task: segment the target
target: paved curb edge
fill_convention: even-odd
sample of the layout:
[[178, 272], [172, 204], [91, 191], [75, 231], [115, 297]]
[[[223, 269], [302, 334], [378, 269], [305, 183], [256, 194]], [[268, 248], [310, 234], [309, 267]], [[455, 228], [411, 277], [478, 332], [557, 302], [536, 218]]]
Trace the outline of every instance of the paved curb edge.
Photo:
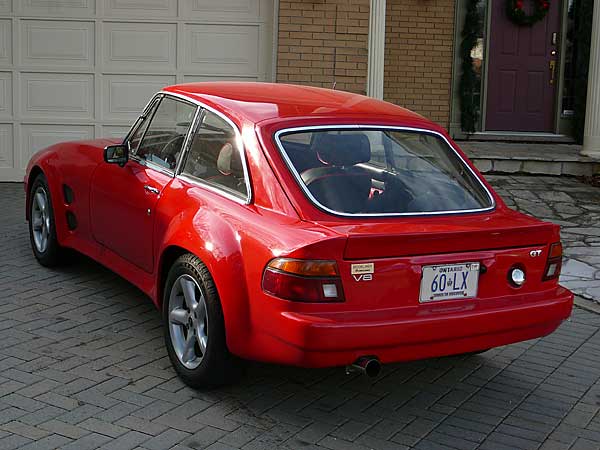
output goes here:
[[600, 304], [597, 303], [591, 300], [588, 300], [581, 297], [575, 294], [574, 301], [575, 306], [582, 309], [593, 313], [600, 314]]

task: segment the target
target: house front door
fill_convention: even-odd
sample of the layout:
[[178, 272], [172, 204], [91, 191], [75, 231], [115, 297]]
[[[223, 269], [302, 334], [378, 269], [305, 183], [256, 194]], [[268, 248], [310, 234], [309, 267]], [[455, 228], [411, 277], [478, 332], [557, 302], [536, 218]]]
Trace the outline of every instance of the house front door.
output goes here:
[[[492, 16], [491, 23], [487, 91], [487, 103], [485, 129], [489, 131], [555, 132], [555, 113], [556, 95], [559, 76], [559, 63], [561, 2], [557, 0], [549, 1], [549, 10], [544, 19], [530, 26], [519, 26], [509, 19], [506, 10], [507, 0], [491, 0]], [[529, 12], [537, 0], [524, 0], [524, 9]]]

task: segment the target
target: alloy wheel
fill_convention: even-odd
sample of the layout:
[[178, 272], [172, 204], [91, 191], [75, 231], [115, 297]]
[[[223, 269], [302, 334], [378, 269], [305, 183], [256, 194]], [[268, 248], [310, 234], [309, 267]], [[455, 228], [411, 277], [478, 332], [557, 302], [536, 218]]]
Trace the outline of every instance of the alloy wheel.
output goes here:
[[36, 248], [39, 253], [44, 253], [48, 247], [50, 236], [50, 229], [51, 225], [48, 196], [46, 190], [41, 186], [39, 186], [34, 193], [31, 210], [31, 223], [33, 234], [33, 238]]
[[170, 292], [168, 313], [169, 331], [173, 349], [178, 359], [185, 368], [192, 370], [199, 366], [206, 352], [208, 340], [208, 316], [205, 297], [196, 280], [189, 275], [185, 274], [175, 280]]

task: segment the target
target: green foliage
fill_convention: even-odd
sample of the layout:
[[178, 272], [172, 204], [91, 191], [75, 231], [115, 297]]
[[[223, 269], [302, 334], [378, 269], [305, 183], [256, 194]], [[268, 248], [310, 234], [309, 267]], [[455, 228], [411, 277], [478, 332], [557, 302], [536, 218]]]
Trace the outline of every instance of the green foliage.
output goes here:
[[461, 126], [462, 130], [468, 133], [472, 133], [476, 131], [476, 125], [479, 119], [480, 111], [479, 97], [476, 95], [480, 88], [480, 79], [473, 67], [473, 60], [470, 53], [477, 43], [477, 39], [481, 30], [481, 25], [477, 8], [479, 0], [468, 0], [465, 21], [462, 33], [462, 38], [460, 50], [461, 54], [461, 65], [460, 94], [461, 116]]
[[530, 26], [544, 19], [548, 12], [550, 5], [549, 0], [534, 0], [534, 9], [531, 15], [526, 14], [523, 8], [523, 0], [509, 0], [506, 2], [507, 10], [507, 14], [510, 20], [514, 23], [521, 26]]

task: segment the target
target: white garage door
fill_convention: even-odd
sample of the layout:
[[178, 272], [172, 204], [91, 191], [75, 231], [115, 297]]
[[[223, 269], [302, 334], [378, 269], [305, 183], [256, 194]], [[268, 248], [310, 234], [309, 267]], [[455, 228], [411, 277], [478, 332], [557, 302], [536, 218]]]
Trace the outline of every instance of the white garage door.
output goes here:
[[123, 136], [151, 95], [164, 86], [177, 83], [223, 79], [270, 81], [272, 77], [274, 0], [0, 0], [0, 181], [22, 181], [27, 162], [35, 151], [56, 142], [67, 140]]

